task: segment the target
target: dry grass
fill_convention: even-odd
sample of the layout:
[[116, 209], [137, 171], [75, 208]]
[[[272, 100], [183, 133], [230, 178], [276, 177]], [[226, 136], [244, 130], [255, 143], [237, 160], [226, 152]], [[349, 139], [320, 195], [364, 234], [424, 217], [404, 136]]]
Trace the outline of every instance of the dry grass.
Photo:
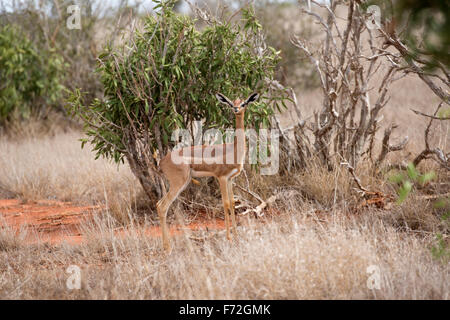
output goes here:
[[[25, 199], [54, 198], [79, 202], [99, 202], [107, 204], [109, 210], [83, 229], [88, 241], [78, 246], [29, 245], [24, 242], [24, 237], [4, 228], [0, 229], [0, 299], [289, 299], [449, 299], [449, 264], [433, 258], [430, 248], [435, 242], [435, 231], [448, 232], [440, 221], [440, 213], [433, 208], [432, 201], [421, 201], [411, 198], [400, 206], [394, 205], [391, 210], [364, 209], [355, 214], [348, 210], [354, 196], [352, 180], [342, 167], [332, 173], [313, 165], [305, 172], [287, 177], [262, 177], [249, 172], [250, 186], [265, 197], [280, 190], [293, 189], [294, 193], [276, 203], [275, 208], [280, 215], [263, 223], [252, 218], [240, 228], [239, 242], [229, 243], [222, 232], [209, 234], [209, 238], [201, 242], [191, 240], [186, 236], [179, 236], [173, 240], [174, 251], [168, 256], [161, 251], [160, 239], [144, 235], [149, 222], [135, 221], [136, 201], [140, 189], [126, 166], [119, 167], [103, 160], [94, 161], [93, 156], [88, 150], [80, 151], [76, 131], [54, 137], [28, 138], [17, 141], [0, 139], [0, 154], [5, 155], [0, 160], [0, 174], [3, 187]], [[203, 181], [201, 187], [192, 185], [184, 199], [204, 199], [204, 205], [221, 210], [219, 193], [214, 188], [214, 182]], [[65, 283], [70, 275], [65, 271], [69, 265], [78, 265], [82, 271], [82, 286], [80, 290], [68, 290]], [[372, 265], [379, 267], [382, 281], [380, 291], [367, 288], [368, 273], [367, 268]], [[382, 177], [370, 177], [363, 167], [359, 172], [368, 187], [389, 191], [392, 186], [381, 184]], [[115, 232], [117, 221], [128, 225], [128, 234], [119, 237]], [[238, 182], [245, 186], [245, 177], [240, 177]], [[321, 212], [320, 217], [315, 213], [318, 208]]]
[[16, 250], [20, 248], [24, 242], [27, 234], [27, 230], [25, 228], [21, 228], [18, 232], [7, 225], [2, 217], [0, 215], [0, 252], [12, 250]]
[[81, 151], [80, 133], [71, 131], [66, 133], [61, 133], [55, 136], [36, 137], [32, 136], [15, 140], [11, 140], [4, 136], [0, 136], [0, 187], [12, 194], [25, 200], [52, 199], [82, 203], [90, 203], [103, 202], [107, 199], [119, 199], [126, 198], [129, 202], [136, 197], [140, 190], [138, 183], [127, 166], [118, 166], [104, 159], [95, 160], [88, 147]]
[[[449, 299], [449, 265], [433, 259], [429, 249], [433, 238], [400, 233], [376, 219], [344, 220], [336, 211], [328, 224], [318, 224], [311, 221], [295, 207], [290, 214], [266, 224], [252, 223], [246, 228], [240, 227], [240, 240], [235, 243], [229, 243], [221, 233], [200, 244], [182, 236], [175, 239], [174, 249], [168, 257], [161, 252], [159, 240], [140, 235], [143, 226], [133, 226], [126, 237], [115, 237], [107, 218], [85, 228], [89, 241], [81, 246], [14, 246], [0, 251], [0, 299], [171, 299], [373, 299]], [[70, 275], [65, 271], [70, 264], [81, 267], [82, 285], [80, 290], [68, 290], [65, 283]], [[366, 269], [372, 265], [379, 267], [382, 287], [378, 290], [369, 289], [366, 284], [370, 274]]]

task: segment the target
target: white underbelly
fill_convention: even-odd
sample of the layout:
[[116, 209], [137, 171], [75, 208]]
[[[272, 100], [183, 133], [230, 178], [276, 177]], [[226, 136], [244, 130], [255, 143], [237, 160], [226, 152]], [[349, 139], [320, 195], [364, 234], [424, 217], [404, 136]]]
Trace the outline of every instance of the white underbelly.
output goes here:
[[206, 171], [197, 171], [193, 170], [191, 171], [192, 177], [208, 177], [215, 176], [214, 173]]
[[227, 177], [228, 178], [234, 177], [233, 176], [238, 174], [239, 170], [235, 168], [235, 169], [232, 170]]

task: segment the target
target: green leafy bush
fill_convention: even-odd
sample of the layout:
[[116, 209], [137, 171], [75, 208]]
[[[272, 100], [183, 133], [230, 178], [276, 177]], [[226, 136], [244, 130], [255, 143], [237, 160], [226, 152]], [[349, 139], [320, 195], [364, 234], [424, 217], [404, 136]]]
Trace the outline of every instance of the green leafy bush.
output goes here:
[[0, 125], [6, 121], [27, 118], [32, 114], [39, 116], [45, 115], [49, 109], [61, 103], [62, 93], [64, 86], [61, 84], [64, 77], [64, 72], [65, 66], [62, 57], [51, 51], [42, 50], [38, 50], [24, 34], [17, 28], [8, 25], [0, 28]]
[[157, 171], [155, 152], [164, 155], [173, 144], [169, 139], [177, 128], [190, 128], [195, 120], [204, 120], [203, 129], [215, 127], [220, 128], [234, 126], [234, 117], [230, 109], [221, 107], [213, 94], [220, 92], [232, 98], [246, 97], [253, 91], [259, 91], [263, 97], [246, 112], [246, 122], [257, 129], [268, 126], [274, 108], [281, 108], [285, 92], [271, 85], [279, 57], [275, 50], [265, 45], [260, 26], [251, 9], [243, 9], [243, 22], [220, 22], [211, 17], [206, 19], [206, 26], [200, 30], [196, 27], [197, 19], [176, 14], [173, 10], [174, 1], [154, 1], [158, 10], [156, 14], [145, 19], [143, 31], [136, 30], [132, 40], [118, 49], [109, 47], [99, 56], [98, 70], [104, 89], [104, 100], [96, 99], [90, 106], [83, 105], [83, 94], [77, 89], [69, 100], [70, 112], [81, 117], [85, 124], [85, 131], [88, 137], [83, 143], [91, 142], [98, 156], [113, 158], [117, 163], [125, 158], [145, 189], [147, 184], [154, 186], [147, 170]]
[[[89, 93], [84, 97], [89, 104], [96, 97], [101, 97], [102, 87], [97, 74], [93, 72], [97, 65], [97, 58], [99, 50], [108, 41], [119, 41], [118, 32], [128, 28], [145, 4], [144, 1], [122, 0], [118, 1], [66, 0], [13, 1], [5, 0], [0, 0], [0, 27], [7, 25], [16, 25], [21, 31], [33, 44], [38, 52], [46, 52], [50, 49], [62, 56], [67, 64], [64, 82], [64, 86], [71, 90], [79, 88]], [[75, 12], [69, 9], [73, 5], [77, 5], [80, 9], [80, 28], [67, 28], [67, 22], [74, 22]]]

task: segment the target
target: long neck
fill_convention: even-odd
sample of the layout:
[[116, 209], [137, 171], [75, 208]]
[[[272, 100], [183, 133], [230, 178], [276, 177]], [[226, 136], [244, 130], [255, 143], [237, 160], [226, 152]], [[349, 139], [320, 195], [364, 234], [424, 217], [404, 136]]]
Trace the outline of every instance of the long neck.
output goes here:
[[236, 115], [235, 126], [236, 127], [234, 141], [234, 150], [236, 157], [237, 163], [241, 164], [242, 163], [244, 162], [245, 157], [246, 145], [245, 136], [244, 113]]

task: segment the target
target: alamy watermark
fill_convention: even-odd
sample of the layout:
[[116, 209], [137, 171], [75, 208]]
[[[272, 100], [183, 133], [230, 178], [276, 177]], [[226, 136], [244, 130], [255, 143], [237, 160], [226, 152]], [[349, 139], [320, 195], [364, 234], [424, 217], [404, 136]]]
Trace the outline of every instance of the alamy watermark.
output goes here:
[[67, 7], [67, 12], [70, 16], [67, 18], [66, 25], [69, 30], [73, 30], [75, 29], [80, 30], [81, 28], [81, 13], [80, 6], [78, 5], [71, 5]]
[[[174, 131], [171, 138], [176, 145], [171, 154], [172, 161], [176, 164], [243, 164], [247, 159], [247, 163], [254, 165], [259, 164], [261, 175], [273, 175], [277, 173], [279, 168], [279, 130], [275, 129], [260, 129], [258, 132], [253, 129], [246, 129], [226, 130], [224, 134], [219, 130], [214, 128], [202, 132], [202, 121], [196, 121], [194, 126], [196, 132], [193, 136], [189, 130], [181, 129]], [[248, 148], [244, 148], [244, 145], [247, 140]], [[225, 145], [223, 142], [223, 136], [225, 136]]]
[[376, 5], [372, 5], [368, 7], [366, 11], [367, 15], [366, 24], [367, 28], [372, 30], [381, 28], [381, 10], [379, 6]]
[[81, 289], [81, 270], [79, 266], [75, 265], [70, 265], [66, 270], [66, 272], [70, 275], [66, 281], [66, 285], [67, 289], [72, 290], [77, 290]]
[[368, 289], [372, 290], [377, 289], [375, 290], [380, 290], [381, 288], [381, 274], [380, 267], [376, 265], [371, 265], [367, 267], [366, 272], [370, 275], [367, 280], [366, 284]]

